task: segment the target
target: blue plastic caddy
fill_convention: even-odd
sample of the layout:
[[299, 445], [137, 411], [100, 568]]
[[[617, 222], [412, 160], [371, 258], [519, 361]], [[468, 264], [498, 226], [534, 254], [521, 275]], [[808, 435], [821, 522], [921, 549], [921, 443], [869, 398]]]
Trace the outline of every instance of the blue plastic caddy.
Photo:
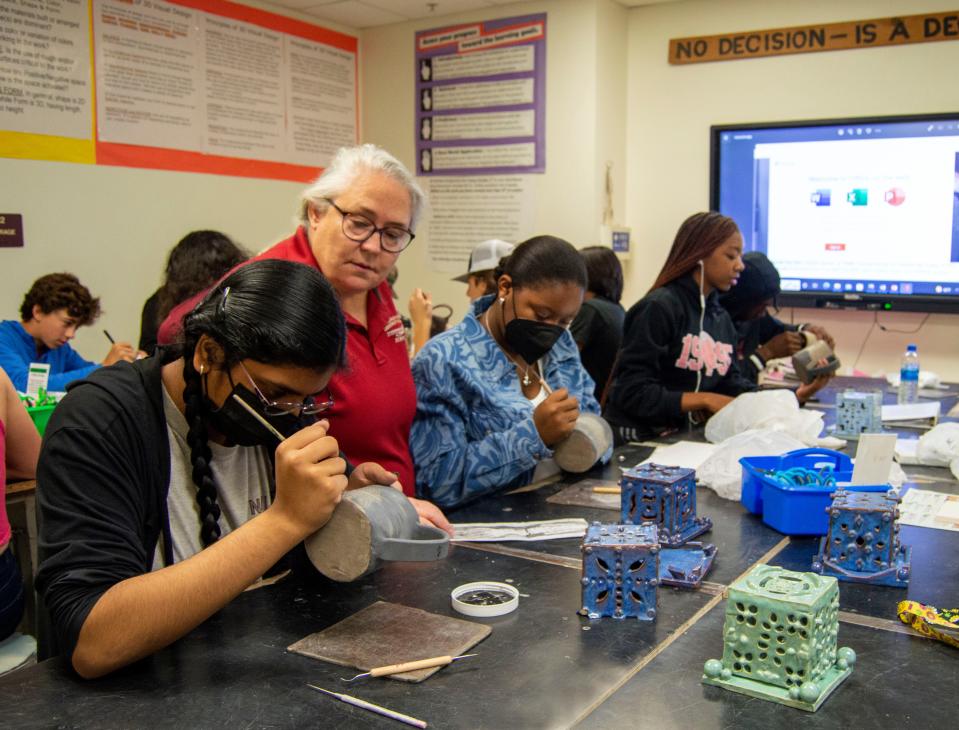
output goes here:
[[[770, 474], [800, 468], [817, 471], [830, 466], [836, 482], [850, 482], [854, 465], [847, 455], [828, 449], [808, 448], [796, 450], [779, 456], [745, 457], [739, 460], [743, 468], [741, 502], [750, 512], [762, 515], [763, 522], [778, 531], [788, 535], [825, 535], [829, 525], [827, 511], [836, 486], [804, 485], [798, 486], [782, 484], [771, 478]], [[889, 484], [846, 486], [847, 491], [884, 492], [889, 489]]]

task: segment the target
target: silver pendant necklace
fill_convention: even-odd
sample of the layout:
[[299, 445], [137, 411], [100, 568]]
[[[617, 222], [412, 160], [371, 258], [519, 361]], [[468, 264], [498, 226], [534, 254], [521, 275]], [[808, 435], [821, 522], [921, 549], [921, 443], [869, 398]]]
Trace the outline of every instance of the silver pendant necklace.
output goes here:
[[[552, 392], [542, 375], [542, 369], [538, 360], [534, 363], [525, 365], [523, 376], [520, 381], [524, 387], [530, 386], [533, 382], [530, 376], [530, 367], [534, 368], [533, 374], [548, 393]], [[488, 318], [489, 312], [492, 306], [483, 313], [483, 319], [485, 327], [492, 337], [492, 331], [490, 327]], [[518, 368], [521, 366], [503, 350], [502, 346], [497, 342], [498, 345], [505, 356]], [[492, 341], [496, 342], [495, 336]], [[538, 373], [535, 368], [539, 368]]]
[[[530, 366], [527, 364], [524, 368], [524, 373], [521, 382], [524, 387], [528, 387], [532, 382], [529, 375]], [[489, 324], [489, 312], [492, 306], [483, 313], [483, 319], [485, 327], [492, 337], [492, 331]], [[497, 343], [503, 353], [517, 368], [520, 367], [518, 363], [503, 350], [502, 346]], [[494, 336], [492, 341], [496, 342], [496, 338]]]

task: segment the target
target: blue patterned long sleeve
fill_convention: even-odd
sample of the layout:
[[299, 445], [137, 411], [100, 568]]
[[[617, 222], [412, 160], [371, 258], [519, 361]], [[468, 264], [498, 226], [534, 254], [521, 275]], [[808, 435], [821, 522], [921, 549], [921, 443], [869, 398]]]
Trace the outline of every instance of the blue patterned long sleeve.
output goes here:
[[[477, 319], [492, 302], [492, 297], [483, 297], [461, 323], [429, 341], [413, 361], [412, 369], [417, 392], [417, 409], [409, 440], [415, 468], [417, 495], [448, 509], [495, 491], [528, 483], [538, 462], [553, 456], [538, 434], [533, 421], [533, 404], [521, 393], [515, 368]], [[579, 402], [581, 411], [599, 414], [599, 406], [593, 394], [594, 383], [580, 363], [579, 353], [571, 335], [566, 331], [543, 361], [545, 379], [552, 389], [566, 388]]]

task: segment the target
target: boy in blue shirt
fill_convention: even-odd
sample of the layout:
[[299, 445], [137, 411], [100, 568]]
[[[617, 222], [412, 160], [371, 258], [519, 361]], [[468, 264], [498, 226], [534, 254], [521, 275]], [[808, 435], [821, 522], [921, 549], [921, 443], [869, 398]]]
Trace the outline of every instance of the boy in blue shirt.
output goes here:
[[[99, 299], [92, 297], [89, 291], [74, 275], [67, 273], [47, 274], [36, 280], [24, 297], [20, 312], [22, 321], [10, 320], [0, 322], [0, 366], [6, 371], [17, 390], [22, 392], [26, 390], [29, 365], [36, 362], [50, 364], [48, 391], [63, 391], [70, 382], [84, 377], [101, 365], [84, 359], [68, 345], [79, 327], [94, 323], [100, 314]], [[118, 342], [113, 344], [102, 365], [110, 365], [120, 360], [133, 361], [138, 355], [130, 343]]]

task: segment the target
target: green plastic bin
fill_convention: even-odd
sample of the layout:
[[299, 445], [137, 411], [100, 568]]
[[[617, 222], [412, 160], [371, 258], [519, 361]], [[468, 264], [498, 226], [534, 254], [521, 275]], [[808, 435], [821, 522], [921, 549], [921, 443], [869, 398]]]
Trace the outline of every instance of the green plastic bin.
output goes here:
[[31, 417], [41, 436], [43, 435], [47, 424], [52, 413], [56, 407], [56, 403], [52, 405], [48, 405], [32, 407], [27, 407], [26, 410]]

